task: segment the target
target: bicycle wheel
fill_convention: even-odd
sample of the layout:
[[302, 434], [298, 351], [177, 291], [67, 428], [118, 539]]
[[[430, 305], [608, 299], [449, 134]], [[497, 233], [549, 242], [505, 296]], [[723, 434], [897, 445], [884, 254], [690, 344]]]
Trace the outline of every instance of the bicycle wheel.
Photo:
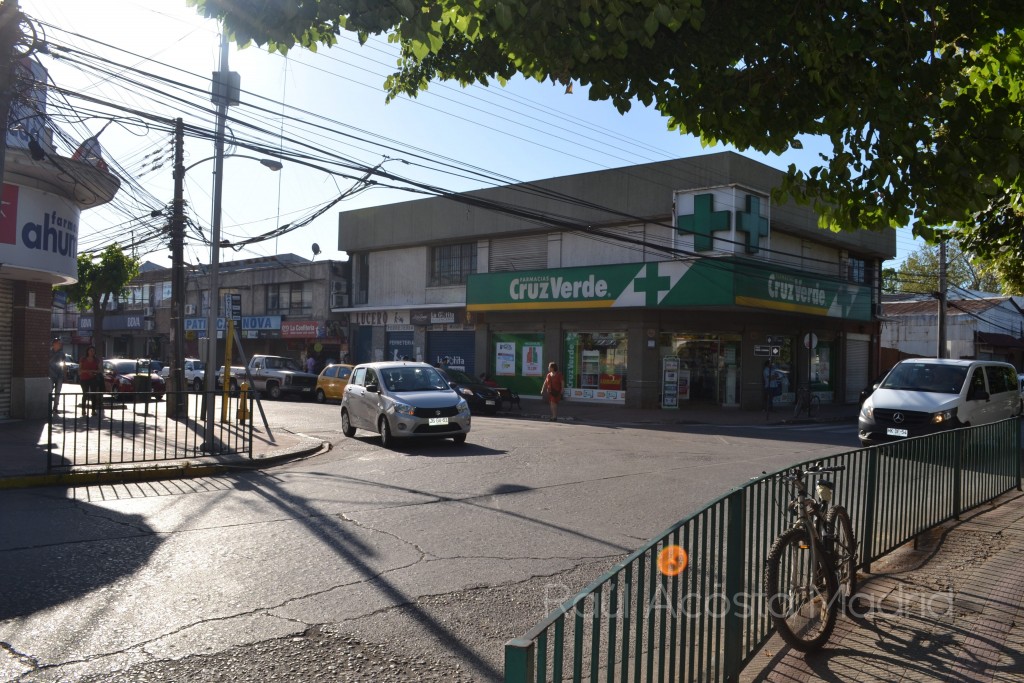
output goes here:
[[812, 418], [817, 416], [819, 412], [820, 408], [820, 398], [816, 395], [811, 395], [808, 406], [808, 416]]
[[827, 512], [826, 523], [833, 535], [830, 549], [837, 569], [837, 582], [840, 600], [848, 607], [856, 592], [857, 545], [850, 518], [846, 510], [841, 506], [834, 506]]
[[[794, 527], [781, 534], [773, 545], [766, 560], [765, 591], [768, 598], [769, 616], [779, 635], [792, 647], [803, 652], [810, 652], [821, 648], [828, 640], [835, 626], [838, 610], [836, 578], [825, 552], [812, 553], [810, 536], [805, 529]], [[817, 557], [816, 567], [812, 567], [812, 555]]]

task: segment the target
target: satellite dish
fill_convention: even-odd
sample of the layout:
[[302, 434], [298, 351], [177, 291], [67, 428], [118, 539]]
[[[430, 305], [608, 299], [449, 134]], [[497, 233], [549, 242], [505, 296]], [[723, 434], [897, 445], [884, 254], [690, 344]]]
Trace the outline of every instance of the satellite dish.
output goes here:
[[318, 244], [319, 243], [313, 243], [312, 246], [312, 250], [314, 257], [320, 254], [321, 252], [320, 248]]

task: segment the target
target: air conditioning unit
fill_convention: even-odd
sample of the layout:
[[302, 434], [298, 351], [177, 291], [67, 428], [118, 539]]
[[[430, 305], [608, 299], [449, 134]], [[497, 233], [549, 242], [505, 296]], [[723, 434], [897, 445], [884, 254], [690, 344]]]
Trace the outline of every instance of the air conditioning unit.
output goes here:
[[347, 293], [339, 292], [332, 292], [331, 299], [331, 308], [344, 308], [349, 307], [349, 296]]
[[186, 315], [196, 315], [196, 304], [185, 304], [184, 311]]
[[144, 306], [143, 311], [144, 317], [151, 317], [154, 315], [154, 311], [153, 307], [149, 306]]
[[334, 280], [332, 283], [332, 293], [347, 293], [348, 289], [348, 284], [347, 280]]
[[155, 326], [155, 321], [151, 320], [144, 320], [144, 329], [148, 331], [155, 330], [156, 324]]

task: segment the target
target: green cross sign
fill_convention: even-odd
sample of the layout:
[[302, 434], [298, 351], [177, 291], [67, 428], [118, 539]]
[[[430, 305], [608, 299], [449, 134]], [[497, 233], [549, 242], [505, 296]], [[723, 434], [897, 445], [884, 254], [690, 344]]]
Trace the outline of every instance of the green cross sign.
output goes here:
[[667, 292], [671, 287], [671, 278], [667, 276], [659, 276], [658, 263], [650, 263], [645, 266], [645, 276], [638, 275], [633, 281], [634, 289], [638, 292], [645, 292], [646, 296], [646, 306], [652, 307], [656, 306], [660, 303], [658, 295], [662, 292]]
[[713, 211], [713, 205], [714, 197], [711, 193], [694, 196], [694, 214], [677, 216], [677, 230], [682, 233], [690, 233], [694, 235], [694, 248], [696, 252], [713, 250], [713, 233], [729, 230], [731, 211]]
[[760, 238], [769, 236], [769, 220], [760, 215], [760, 208], [761, 198], [757, 196], [748, 194], [746, 198], [746, 210], [736, 214], [736, 230], [745, 232], [747, 236], [746, 253], [758, 253]]

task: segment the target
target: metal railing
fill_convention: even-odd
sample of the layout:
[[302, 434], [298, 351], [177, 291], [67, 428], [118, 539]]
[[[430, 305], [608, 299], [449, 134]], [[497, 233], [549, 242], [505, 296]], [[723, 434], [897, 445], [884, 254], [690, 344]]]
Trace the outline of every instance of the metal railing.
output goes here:
[[[103, 394], [99, 415], [93, 415], [93, 407], [85, 394], [69, 393], [58, 395], [58, 410], [50, 416], [48, 427], [49, 454], [47, 464], [47, 471], [67, 470], [73, 467], [136, 464], [192, 458], [209, 455], [239, 454], [252, 458], [253, 438], [252, 420], [240, 422], [235, 419], [241, 398], [230, 397], [228, 407], [229, 421], [216, 423], [211, 443], [207, 445], [205, 433], [205, 402], [203, 393], [189, 392], [169, 392], [159, 400], [115, 394]], [[181, 404], [182, 410], [174, 417], [168, 416], [168, 402]], [[249, 393], [244, 399], [248, 414], [252, 415], [253, 394]], [[219, 406], [223, 398], [219, 391], [211, 395]]]
[[[774, 539], [791, 523], [783, 508], [790, 494], [775, 475], [766, 475], [730, 492], [666, 530], [561, 605], [521, 637], [505, 643], [505, 679], [507, 683], [573, 682], [735, 681], [743, 667], [773, 633], [762, 588], [763, 566]], [[836, 502], [849, 510], [858, 542], [858, 566], [869, 571], [871, 563], [928, 529], [1021, 485], [1020, 425], [1016, 418], [995, 424], [920, 437], [807, 461], [848, 468], [835, 477]], [[685, 569], [664, 559], [678, 556], [680, 548], [686, 553]]]

